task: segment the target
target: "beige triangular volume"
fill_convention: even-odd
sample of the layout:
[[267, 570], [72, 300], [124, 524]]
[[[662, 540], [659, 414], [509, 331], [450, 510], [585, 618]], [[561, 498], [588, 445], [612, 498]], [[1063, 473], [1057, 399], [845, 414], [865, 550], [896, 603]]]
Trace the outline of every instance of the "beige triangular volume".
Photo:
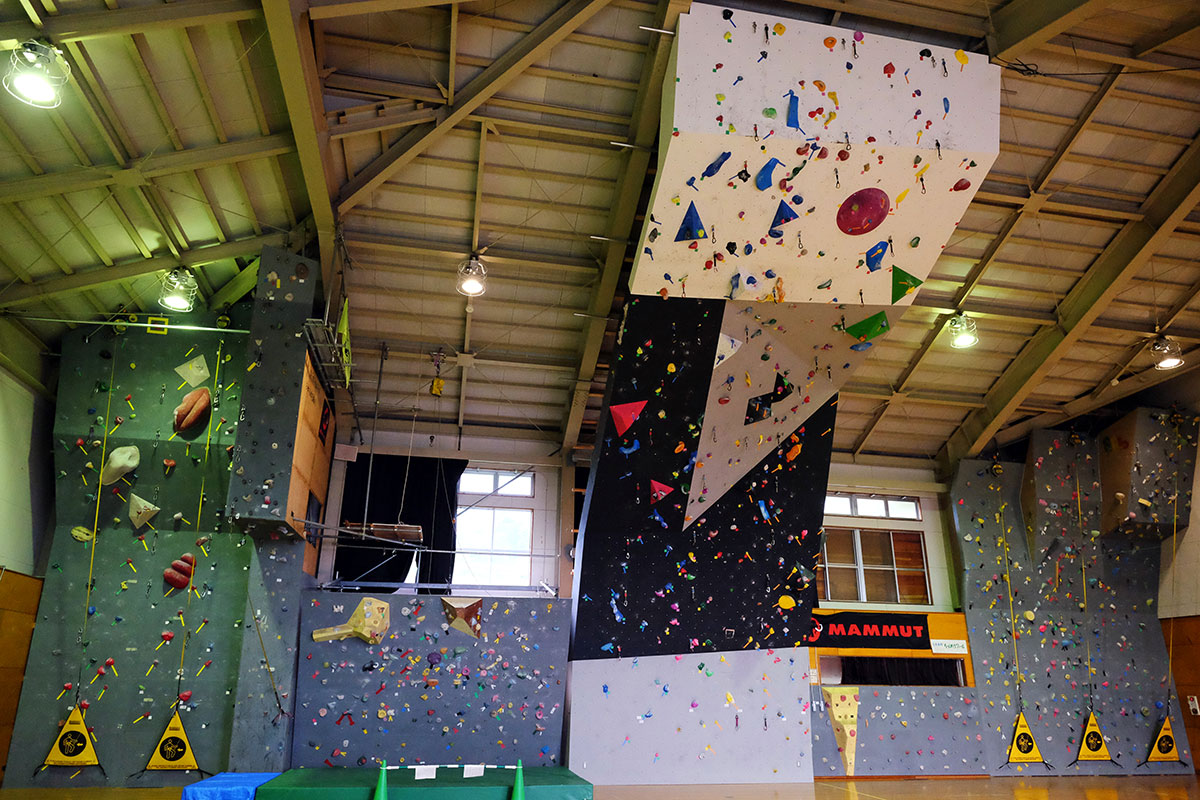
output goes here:
[[147, 765], [146, 770], [196, 770], [198, 766], [179, 715], [178, 709], [176, 709]]
[[1112, 759], [1094, 713], [1090, 711], [1082, 738], [1081, 746], [1077, 761], [1111, 761]]
[[1170, 719], [1168, 715], [1164, 720], [1155, 739], [1146, 762], [1177, 762], [1182, 760], [1177, 749], [1177, 744], [1173, 733]]
[[1021, 712], [1016, 721], [1012, 741], [1009, 749], [1007, 763], [1044, 763], [1044, 760], [1023, 712]]
[[79, 706], [75, 706], [70, 713], [44, 762], [44, 766], [70, 766], [77, 767], [99, 765], [99, 761], [84, 722], [83, 714]]
[[855, 775], [855, 764], [857, 733], [857, 719], [859, 707], [859, 687], [822, 687], [822, 691], [831, 723], [832, 723], [836, 742], [841, 753], [844, 764], [846, 776], [851, 777]]

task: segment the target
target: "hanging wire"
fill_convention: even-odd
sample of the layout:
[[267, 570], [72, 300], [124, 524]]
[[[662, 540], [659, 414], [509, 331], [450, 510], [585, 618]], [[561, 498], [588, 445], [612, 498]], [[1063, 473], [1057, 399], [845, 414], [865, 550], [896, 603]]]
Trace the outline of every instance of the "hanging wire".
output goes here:
[[1003, 498], [1003, 483], [997, 482], [997, 498], [999, 503], [998, 516], [1005, 559], [1005, 581], [1008, 592], [1008, 597], [1010, 613], [1010, 630], [1012, 639], [1016, 688], [1018, 711], [1023, 713], [1024, 708], [1021, 687], [1024, 680], [1020, 665], [1015, 613], [1011, 576], [1011, 563], [1007, 530], [1004, 520], [1004, 510], [1007, 505]]

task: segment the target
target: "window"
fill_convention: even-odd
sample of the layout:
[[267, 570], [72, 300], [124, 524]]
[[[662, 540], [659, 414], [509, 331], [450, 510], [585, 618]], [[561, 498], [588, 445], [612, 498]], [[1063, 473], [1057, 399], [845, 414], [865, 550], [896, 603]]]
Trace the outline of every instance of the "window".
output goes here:
[[897, 497], [868, 494], [831, 493], [827, 495], [824, 510], [826, 515], [910, 520], [921, 521], [920, 504], [916, 498], [906, 497]]
[[456, 521], [457, 551], [452, 579], [453, 585], [523, 587], [533, 585], [543, 577], [535, 556], [541, 542], [535, 534], [538, 529], [535, 514], [542, 514], [534, 500], [535, 474], [530, 470], [495, 470], [471, 468], [463, 472], [458, 485], [459, 505]]
[[825, 540], [817, 565], [818, 599], [832, 601], [895, 603], [926, 605], [931, 604], [923, 537], [920, 531], [879, 530], [829, 527], [825, 529]]

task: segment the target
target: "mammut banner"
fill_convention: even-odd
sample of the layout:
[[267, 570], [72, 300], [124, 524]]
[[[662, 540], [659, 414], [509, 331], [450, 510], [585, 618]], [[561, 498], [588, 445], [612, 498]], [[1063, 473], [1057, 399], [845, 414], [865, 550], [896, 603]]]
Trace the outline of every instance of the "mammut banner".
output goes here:
[[812, 647], [864, 648], [886, 649], [928, 650], [931, 648], [926, 614], [898, 614], [863, 612], [839, 612], [830, 614], [813, 614], [810, 632], [805, 643]]

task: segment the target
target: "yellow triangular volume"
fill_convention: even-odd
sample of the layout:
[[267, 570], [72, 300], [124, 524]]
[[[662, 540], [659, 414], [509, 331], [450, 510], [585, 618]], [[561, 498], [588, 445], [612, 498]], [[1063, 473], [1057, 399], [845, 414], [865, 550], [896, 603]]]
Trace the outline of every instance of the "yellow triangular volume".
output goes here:
[[82, 711], [78, 705], [72, 709], [55, 742], [44, 762], [44, 766], [79, 766], [100, 765], [84, 722]]
[[1169, 715], [1164, 721], [1155, 739], [1146, 762], [1174, 762], [1182, 760], [1179, 755], [1170, 720]]
[[1023, 712], [1021, 712], [1016, 721], [1012, 741], [1008, 753], [1008, 763], [1045, 763]]
[[1081, 747], [1077, 761], [1111, 761], [1112, 759], [1093, 711], [1089, 713], [1082, 739]]
[[146, 770], [190, 770], [199, 769], [178, 712], [176, 709], [147, 765]]

